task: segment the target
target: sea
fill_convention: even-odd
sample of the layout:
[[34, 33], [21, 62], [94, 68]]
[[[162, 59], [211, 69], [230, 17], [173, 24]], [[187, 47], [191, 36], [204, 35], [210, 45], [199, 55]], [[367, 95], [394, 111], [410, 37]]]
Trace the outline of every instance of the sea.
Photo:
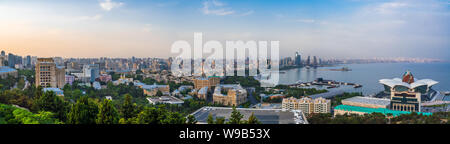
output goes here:
[[[337, 90], [351, 92], [360, 92], [366, 95], [374, 95], [384, 90], [383, 85], [379, 83], [379, 79], [384, 79], [401, 78], [406, 71], [410, 70], [416, 79], [430, 79], [440, 82], [431, 88], [437, 91], [450, 91], [450, 63], [373, 63], [371, 64], [343, 64], [330, 67], [321, 67], [308, 69], [304, 67], [300, 68], [285, 70], [281, 71], [279, 84], [293, 84], [297, 82], [312, 82], [318, 78], [322, 78], [326, 80], [333, 80], [339, 82], [355, 83], [364, 86], [360, 88], [354, 88], [350, 86], [342, 86], [330, 91]], [[351, 69], [351, 71], [330, 71], [330, 69], [340, 69], [344, 67]], [[320, 88], [326, 89], [326, 87], [317, 87]]]

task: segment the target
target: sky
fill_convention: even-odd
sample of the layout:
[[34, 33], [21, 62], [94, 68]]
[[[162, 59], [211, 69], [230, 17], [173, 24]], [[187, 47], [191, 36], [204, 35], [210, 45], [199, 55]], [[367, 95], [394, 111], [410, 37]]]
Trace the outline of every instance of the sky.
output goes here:
[[295, 0], [140, 0], [0, 0], [0, 50], [21, 55], [33, 55], [41, 57], [51, 57], [55, 56], [66, 57], [165, 57], [177, 55], [170, 53], [171, 44], [179, 40], [186, 40], [192, 44], [195, 32], [202, 32], [204, 41], [217, 40], [222, 42], [239, 40], [272, 41], [280, 41], [280, 57], [294, 56], [297, 51], [304, 56], [315, 55], [324, 58], [368, 58], [381, 57], [390, 58], [399, 57], [422, 58], [435, 58], [449, 60], [450, 46], [450, 0]]

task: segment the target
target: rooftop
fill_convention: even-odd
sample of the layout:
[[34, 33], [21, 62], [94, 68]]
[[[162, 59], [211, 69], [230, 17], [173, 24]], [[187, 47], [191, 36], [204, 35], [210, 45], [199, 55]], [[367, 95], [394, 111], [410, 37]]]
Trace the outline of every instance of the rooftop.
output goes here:
[[[338, 106], [337, 106], [333, 109], [338, 110], [353, 111], [367, 113], [369, 114], [374, 113], [381, 113], [385, 115], [390, 114], [391, 114], [394, 116], [398, 116], [404, 114], [409, 114], [412, 112], [404, 111], [396, 111], [383, 108], [371, 108], [361, 107], [345, 105], [340, 105]], [[420, 112], [418, 112], [418, 114], [427, 115], [432, 115], [432, 113]]]
[[414, 82], [410, 83], [403, 82], [403, 80], [399, 78], [396, 78], [392, 79], [383, 79], [379, 80], [380, 83], [386, 85], [390, 87], [401, 86], [407, 87], [408, 88], [413, 89], [420, 86], [425, 86], [430, 87], [439, 83], [439, 82], [429, 79], [423, 79], [421, 80], [415, 79]]
[[11, 68], [7, 66], [0, 66], [0, 73], [11, 72], [18, 71], [15, 69]]
[[150, 102], [148, 103], [155, 104], [159, 103], [164, 104], [183, 104], [184, 102], [184, 101], [179, 99], [175, 97], [169, 96], [161, 96], [163, 97], [153, 98], [148, 98], [146, 99]]
[[[284, 111], [280, 109], [258, 109], [240, 108], [236, 108], [243, 116], [244, 114], [243, 120], [247, 120], [253, 112], [256, 118], [263, 124], [306, 124], [307, 122], [303, 115], [302, 111], [294, 110], [290, 110]], [[196, 118], [198, 122], [206, 124], [208, 116], [210, 113], [214, 119], [218, 117], [224, 117], [226, 121], [228, 121], [232, 112], [232, 108], [214, 107], [204, 107], [191, 114]]]
[[376, 105], [381, 105], [386, 106], [390, 104], [390, 100], [388, 99], [374, 98], [358, 96], [357, 97], [347, 98], [349, 99], [344, 99], [344, 101], [354, 102], [359, 103], [369, 104]]

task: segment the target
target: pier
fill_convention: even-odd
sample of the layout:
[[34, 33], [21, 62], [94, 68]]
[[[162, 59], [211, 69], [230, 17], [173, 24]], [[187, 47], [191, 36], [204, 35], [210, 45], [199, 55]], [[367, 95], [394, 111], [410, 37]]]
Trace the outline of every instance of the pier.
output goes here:
[[341, 82], [339, 82], [331, 80], [325, 80], [321, 78], [318, 78], [318, 79], [312, 82], [298, 82], [294, 84], [288, 85], [290, 87], [298, 87], [296, 88], [311, 86], [325, 86], [328, 88], [326, 89], [336, 88], [340, 87], [342, 85], [349, 86], [353, 86], [355, 88], [361, 88], [362, 86], [363, 85], [353, 83]]

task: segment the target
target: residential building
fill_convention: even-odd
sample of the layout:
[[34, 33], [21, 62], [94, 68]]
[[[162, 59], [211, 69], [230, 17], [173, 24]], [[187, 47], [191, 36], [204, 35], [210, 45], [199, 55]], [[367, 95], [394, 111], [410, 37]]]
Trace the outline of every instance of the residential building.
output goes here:
[[305, 113], [309, 114], [314, 113], [330, 113], [331, 107], [331, 101], [327, 99], [320, 97], [316, 99], [313, 99], [308, 97], [304, 97], [300, 99], [298, 99], [291, 97], [292, 98], [287, 98], [283, 99], [282, 104], [282, 109], [293, 110], [300, 110]]
[[75, 80], [75, 76], [69, 75], [65, 75], [65, 80], [66, 84], [72, 85]]
[[53, 59], [51, 58], [38, 58], [38, 62], [37, 62], [35, 70], [36, 74], [35, 78], [36, 86], [41, 86], [45, 88], [51, 88], [49, 87], [58, 88], [63, 88], [65, 84], [65, 71], [64, 67], [57, 67]]

